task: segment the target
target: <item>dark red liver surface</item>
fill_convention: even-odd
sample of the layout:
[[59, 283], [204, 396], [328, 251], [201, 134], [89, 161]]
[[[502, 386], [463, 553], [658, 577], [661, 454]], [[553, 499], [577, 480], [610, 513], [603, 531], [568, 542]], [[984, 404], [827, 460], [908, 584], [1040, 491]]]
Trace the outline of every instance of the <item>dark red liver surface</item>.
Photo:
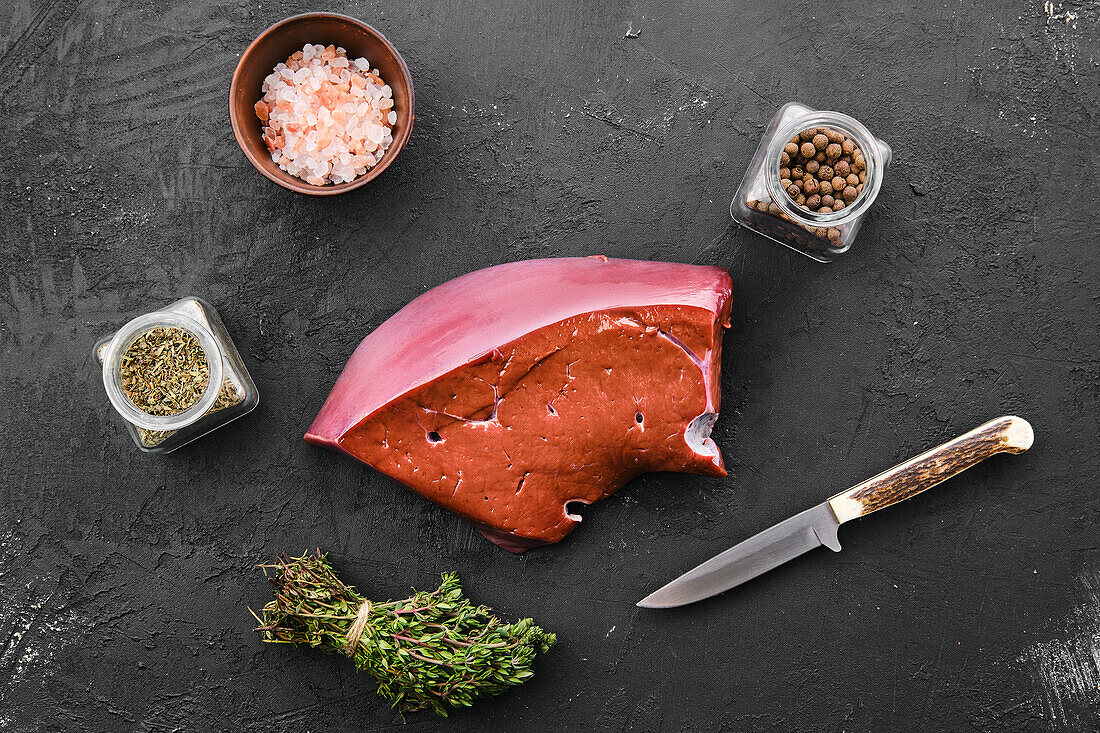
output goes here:
[[489, 268], [452, 280], [417, 298], [362, 340], [305, 437], [310, 442], [343, 450], [472, 521], [494, 542], [514, 552], [560, 540], [580, 521], [564, 509], [567, 501], [591, 502], [609, 495], [643, 471], [671, 470], [724, 476], [720, 452], [708, 436], [718, 410], [721, 337], [729, 322], [730, 277], [721, 268], [600, 258], [537, 259]]

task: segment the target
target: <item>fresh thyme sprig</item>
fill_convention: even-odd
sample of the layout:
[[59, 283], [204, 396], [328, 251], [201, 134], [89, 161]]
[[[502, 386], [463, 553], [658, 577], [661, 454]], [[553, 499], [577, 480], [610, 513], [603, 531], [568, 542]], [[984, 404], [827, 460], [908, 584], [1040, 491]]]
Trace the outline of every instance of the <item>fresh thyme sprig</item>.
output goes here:
[[556, 636], [541, 629], [529, 617], [508, 625], [496, 618], [488, 607], [472, 605], [464, 596], [456, 573], [445, 573], [437, 591], [419, 592], [404, 600], [370, 603], [362, 633], [350, 655], [348, 635], [366, 599], [339, 579], [320, 550], [297, 557], [280, 556], [274, 563], [259, 566], [277, 588], [275, 599], [264, 606], [262, 617], [253, 612], [265, 642], [307, 645], [351, 656], [358, 670], [369, 672], [378, 682], [378, 694], [389, 698], [402, 715], [428, 709], [446, 718], [448, 707], [470, 706], [477, 697], [495, 695], [530, 678], [535, 654], [545, 652], [556, 642]]

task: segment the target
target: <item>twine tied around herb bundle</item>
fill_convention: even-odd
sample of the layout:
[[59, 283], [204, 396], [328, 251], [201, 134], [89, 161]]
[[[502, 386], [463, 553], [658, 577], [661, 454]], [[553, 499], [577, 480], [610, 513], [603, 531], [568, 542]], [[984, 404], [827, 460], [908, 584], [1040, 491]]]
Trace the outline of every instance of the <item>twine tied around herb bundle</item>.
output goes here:
[[357, 613], [356, 618], [345, 637], [347, 643], [344, 652], [348, 657], [354, 657], [359, 645], [360, 638], [367, 624], [371, 608], [371, 604], [369, 600], [364, 600], [360, 606]]

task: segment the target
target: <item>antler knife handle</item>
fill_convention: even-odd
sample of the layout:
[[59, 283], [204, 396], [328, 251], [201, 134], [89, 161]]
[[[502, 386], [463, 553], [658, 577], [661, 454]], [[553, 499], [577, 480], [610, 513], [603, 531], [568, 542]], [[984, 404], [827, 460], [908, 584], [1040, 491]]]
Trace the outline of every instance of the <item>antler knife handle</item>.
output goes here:
[[1034, 437], [1031, 425], [1024, 419], [1014, 416], [1005, 416], [990, 421], [950, 441], [908, 460], [829, 499], [829, 503], [840, 523], [866, 515], [914, 496], [1000, 452], [1021, 453], [1031, 447]]

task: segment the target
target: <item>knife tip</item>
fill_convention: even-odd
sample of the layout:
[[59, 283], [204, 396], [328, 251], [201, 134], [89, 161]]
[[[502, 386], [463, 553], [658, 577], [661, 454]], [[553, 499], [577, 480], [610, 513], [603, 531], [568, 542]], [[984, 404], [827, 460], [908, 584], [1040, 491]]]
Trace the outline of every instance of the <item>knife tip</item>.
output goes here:
[[[654, 596], [658, 596], [659, 592], [656, 592], [647, 596], [636, 603], [637, 607], [654, 609], [655, 608], [665, 608], [670, 607], [670, 605], [662, 602]], [[674, 606], [679, 604], [670, 604]]]

